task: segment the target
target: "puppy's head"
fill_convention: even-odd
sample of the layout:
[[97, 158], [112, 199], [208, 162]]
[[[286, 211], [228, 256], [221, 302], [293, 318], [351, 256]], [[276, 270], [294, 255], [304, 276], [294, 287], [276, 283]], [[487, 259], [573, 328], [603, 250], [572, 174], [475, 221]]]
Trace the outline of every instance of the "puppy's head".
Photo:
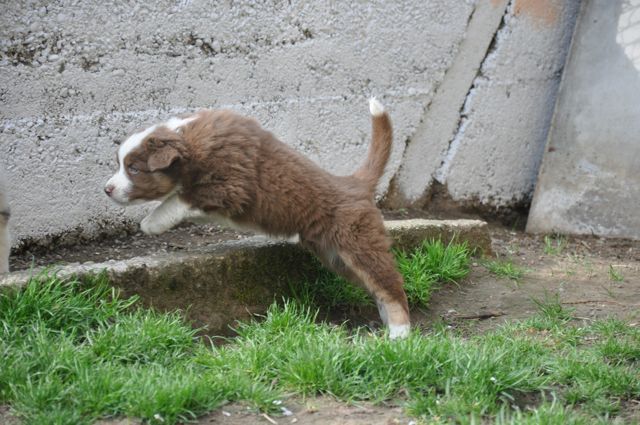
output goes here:
[[153, 126], [143, 131], [133, 134], [119, 147], [117, 154], [118, 170], [108, 181], [104, 189], [106, 194], [116, 202], [123, 205], [134, 204], [160, 199], [172, 192], [177, 186], [177, 168], [184, 157], [183, 140], [182, 135], [166, 126]]

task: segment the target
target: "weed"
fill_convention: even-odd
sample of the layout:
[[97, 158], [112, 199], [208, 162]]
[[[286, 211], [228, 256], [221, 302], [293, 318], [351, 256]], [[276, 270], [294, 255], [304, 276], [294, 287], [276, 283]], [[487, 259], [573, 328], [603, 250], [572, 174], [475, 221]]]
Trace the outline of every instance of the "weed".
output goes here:
[[565, 237], [561, 235], [557, 235], [553, 236], [546, 235], [544, 238], [544, 253], [548, 255], [560, 255], [566, 246], [567, 245], [567, 241]]
[[609, 271], [608, 269], [609, 276], [611, 281], [617, 282], [621, 282], [624, 280], [624, 276], [611, 265], [609, 265]]
[[508, 278], [517, 282], [519, 282], [522, 278], [527, 270], [519, 266], [515, 265], [511, 259], [507, 260], [499, 260], [487, 261], [483, 263], [483, 266], [492, 273], [497, 276]]
[[417, 306], [426, 306], [433, 292], [440, 283], [456, 282], [467, 276], [469, 272], [469, 261], [471, 252], [466, 242], [460, 244], [452, 241], [445, 245], [441, 240], [424, 241], [414, 252], [395, 251], [399, 269], [404, 278], [404, 285], [410, 305]]
[[546, 292], [543, 300], [536, 299], [532, 299], [533, 303], [537, 306], [540, 314], [540, 318], [550, 324], [559, 325], [571, 320], [573, 311], [572, 309], [568, 309], [562, 306], [558, 294], [550, 295]]

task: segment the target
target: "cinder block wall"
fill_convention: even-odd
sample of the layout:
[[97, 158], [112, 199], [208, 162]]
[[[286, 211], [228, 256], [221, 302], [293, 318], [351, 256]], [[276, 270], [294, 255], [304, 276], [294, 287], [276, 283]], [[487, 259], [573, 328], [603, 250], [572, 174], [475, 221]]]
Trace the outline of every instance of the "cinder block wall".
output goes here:
[[[53, 1], [7, 1], [0, 16], [0, 157], [7, 170], [14, 242], [55, 240], [60, 234], [79, 239], [118, 231], [138, 221], [148, 207], [122, 209], [109, 202], [101, 188], [114, 169], [116, 146], [128, 132], [170, 115], [204, 107], [229, 108], [252, 115], [282, 139], [338, 175], [354, 171], [366, 151], [370, 135], [367, 97], [376, 95], [391, 109], [396, 131], [395, 145], [387, 173], [379, 187], [380, 196], [393, 192], [396, 206], [419, 202], [435, 180], [441, 182], [458, 202], [474, 201], [501, 206], [530, 197], [578, 4], [578, 0], [479, 0], [475, 1], [423, 0], [352, 2], [322, 1], [222, 1], [186, 0], [127, 3], [95, 0]], [[448, 114], [439, 114], [453, 131], [440, 137], [434, 150], [427, 123], [436, 100]], [[446, 80], [454, 80], [458, 95], [447, 101]], [[480, 55], [468, 55], [470, 41], [478, 40]], [[423, 156], [422, 166], [409, 165], [409, 159]]]

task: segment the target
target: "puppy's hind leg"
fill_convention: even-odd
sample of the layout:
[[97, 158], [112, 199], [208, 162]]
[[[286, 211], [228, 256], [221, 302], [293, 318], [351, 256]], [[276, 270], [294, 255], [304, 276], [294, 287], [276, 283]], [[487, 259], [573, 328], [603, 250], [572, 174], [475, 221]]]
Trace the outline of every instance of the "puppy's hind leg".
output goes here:
[[349, 282], [357, 284], [366, 289], [368, 288], [355, 273], [347, 267], [343, 260], [337, 255], [337, 250], [333, 248], [329, 249], [324, 249], [318, 244], [307, 240], [301, 239], [300, 244], [314, 254], [326, 268], [348, 280]]
[[408, 336], [410, 329], [410, 323], [409, 310], [406, 295], [403, 288], [403, 280], [401, 274], [396, 270], [394, 258], [389, 251], [375, 251], [370, 248], [365, 251], [339, 250], [338, 255], [353, 275], [357, 276], [360, 281], [372, 295], [376, 301], [381, 318], [389, 329], [389, 335], [391, 339], [402, 338]]
[[315, 254], [326, 267], [351, 282], [359, 285], [369, 291], [375, 299], [381, 319], [385, 325], [389, 327], [389, 334], [391, 339], [402, 338], [408, 335], [410, 328], [410, 324], [408, 304], [404, 290], [402, 277], [396, 269], [394, 259], [384, 243], [377, 251], [372, 249], [373, 243], [362, 253], [356, 253], [360, 250], [324, 248], [317, 244], [303, 239], [300, 244]]

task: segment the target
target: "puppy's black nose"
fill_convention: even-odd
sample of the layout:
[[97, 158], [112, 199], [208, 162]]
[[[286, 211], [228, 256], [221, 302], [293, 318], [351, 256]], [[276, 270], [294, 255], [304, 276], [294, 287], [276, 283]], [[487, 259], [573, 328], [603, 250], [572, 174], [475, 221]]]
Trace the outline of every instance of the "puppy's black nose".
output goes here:
[[114, 189], [114, 186], [112, 185], [106, 185], [104, 189], [105, 193], [109, 196], [111, 196]]

